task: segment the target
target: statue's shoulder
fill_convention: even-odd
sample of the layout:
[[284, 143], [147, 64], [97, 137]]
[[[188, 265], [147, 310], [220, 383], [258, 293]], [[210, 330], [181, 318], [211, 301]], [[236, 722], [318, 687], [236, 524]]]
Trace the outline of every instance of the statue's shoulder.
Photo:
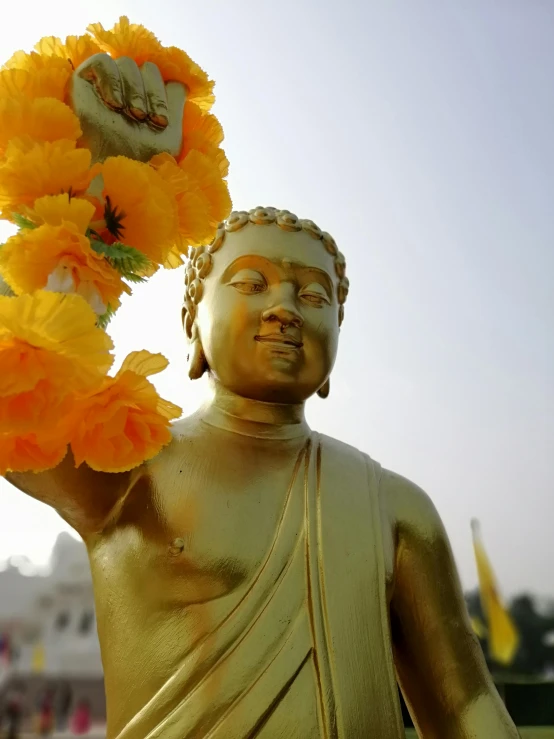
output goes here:
[[431, 498], [421, 487], [407, 478], [391, 470], [383, 469], [381, 476], [381, 496], [389, 514], [390, 519], [398, 533], [408, 535], [414, 540], [418, 539], [427, 540], [431, 536], [444, 535], [444, 530], [441, 519]]
[[170, 442], [160, 451], [156, 457], [144, 463], [143, 468], [147, 476], [155, 477], [165, 473], [165, 470], [174, 463], [187, 458], [195, 449], [201, 445], [203, 428], [196, 413], [191, 415], [171, 424], [170, 428], [171, 438]]
[[382, 466], [368, 454], [351, 445], [331, 437], [322, 434], [318, 434], [322, 446], [323, 456], [328, 458], [330, 464], [340, 467], [343, 471], [353, 464], [364, 462], [373, 469], [378, 486], [381, 504], [386, 510], [391, 521], [397, 526], [418, 526], [420, 531], [436, 530], [442, 526], [438, 513], [429, 495], [418, 485], [406, 477]]

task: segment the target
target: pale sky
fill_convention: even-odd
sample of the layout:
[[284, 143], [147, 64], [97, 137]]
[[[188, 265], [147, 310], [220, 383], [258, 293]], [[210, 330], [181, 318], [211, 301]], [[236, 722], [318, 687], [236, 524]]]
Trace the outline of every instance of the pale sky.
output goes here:
[[[311, 401], [308, 414], [311, 426], [359, 447], [386, 466], [412, 479], [430, 494], [446, 524], [465, 588], [476, 585], [469, 519], [480, 518], [486, 545], [505, 594], [525, 589], [553, 597], [554, 443], [554, 6], [551, 0], [372, 0], [188, 1], [98, 0], [94, 3], [34, 0], [12, 4], [0, 27], [0, 56], [6, 60], [17, 48], [29, 49], [43, 35], [81, 33], [89, 22], [100, 21], [110, 27], [121, 13], [153, 30], [165, 44], [180, 45], [215, 78], [218, 101], [214, 110], [224, 125], [231, 168], [230, 185], [235, 207], [245, 209], [261, 204], [286, 208], [332, 232], [346, 256], [351, 288], [329, 399]], [[119, 358], [135, 348], [163, 352], [173, 363], [156, 384], [167, 397], [192, 411], [203, 395], [202, 384], [185, 380], [185, 346], [179, 324], [182, 273], [162, 273], [128, 299], [111, 327]], [[56, 535], [66, 527], [56, 514], [0, 481], [0, 559], [18, 553], [44, 564]], [[1, 241], [11, 232], [0, 224]]]

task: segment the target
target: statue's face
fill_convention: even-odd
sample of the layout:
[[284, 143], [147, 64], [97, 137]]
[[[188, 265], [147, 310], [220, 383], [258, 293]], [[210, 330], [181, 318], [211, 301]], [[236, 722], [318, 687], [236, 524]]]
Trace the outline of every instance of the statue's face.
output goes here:
[[216, 378], [227, 389], [243, 397], [269, 402], [286, 403], [300, 403], [316, 392], [328, 378], [335, 360], [339, 335], [337, 285], [333, 257], [327, 253], [322, 244], [304, 232], [287, 232], [274, 225], [260, 226], [251, 224], [236, 232], [226, 234], [224, 246], [214, 255], [212, 270], [206, 280], [196, 319], [199, 335], [209, 367]]

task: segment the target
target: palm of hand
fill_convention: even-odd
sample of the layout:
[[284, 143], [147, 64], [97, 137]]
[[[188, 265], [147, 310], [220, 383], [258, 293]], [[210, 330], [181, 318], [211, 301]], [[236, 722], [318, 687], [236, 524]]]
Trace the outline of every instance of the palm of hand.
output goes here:
[[100, 162], [111, 156], [121, 155], [147, 163], [155, 154], [165, 152], [177, 157], [181, 148], [183, 112], [186, 95], [185, 87], [179, 82], [164, 83], [158, 68], [148, 61], [140, 69], [134, 61], [126, 57], [113, 60], [108, 54], [97, 54], [85, 61], [73, 74], [70, 90], [70, 103], [80, 122], [83, 134], [81, 143], [91, 150], [93, 162]]

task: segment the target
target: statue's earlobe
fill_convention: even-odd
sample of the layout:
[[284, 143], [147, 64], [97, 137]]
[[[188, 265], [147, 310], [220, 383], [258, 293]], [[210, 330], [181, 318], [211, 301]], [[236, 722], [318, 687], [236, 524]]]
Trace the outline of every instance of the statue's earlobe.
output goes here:
[[329, 377], [326, 381], [317, 392], [317, 394], [320, 398], [324, 399], [328, 397], [330, 392], [330, 380]]
[[208, 370], [208, 366], [202, 346], [196, 324], [190, 320], [190, 314], [184, 308], [183, 313], [185, 331], [189, 340], [189, 352], [187, 356], [189, 378], [192, 380], [199, 379]]
[[191, 380], [199, 379], [207, 371], [208, 366], [201, 343], [198, 337], [191, 342], [189, 353], [187, 357], [188, 363], [188, 375]]

